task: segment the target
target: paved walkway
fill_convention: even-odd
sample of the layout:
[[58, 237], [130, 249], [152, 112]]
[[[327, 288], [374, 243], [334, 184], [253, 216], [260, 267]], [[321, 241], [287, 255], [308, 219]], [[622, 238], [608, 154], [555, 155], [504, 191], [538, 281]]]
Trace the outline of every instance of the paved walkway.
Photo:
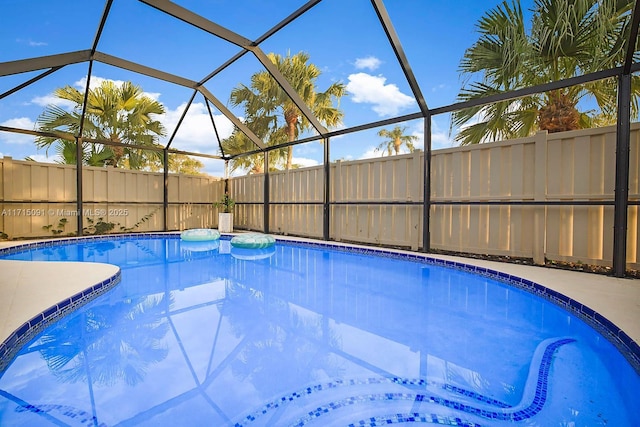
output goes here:
[[0, 278], [0, 342], [4, 341], [23, 324], [35, 316], [60, 302], [117, 274], [119, 267], [107, 264], [76, 262], [16, 261], [0, 260], [0, 271], [2, 271]]

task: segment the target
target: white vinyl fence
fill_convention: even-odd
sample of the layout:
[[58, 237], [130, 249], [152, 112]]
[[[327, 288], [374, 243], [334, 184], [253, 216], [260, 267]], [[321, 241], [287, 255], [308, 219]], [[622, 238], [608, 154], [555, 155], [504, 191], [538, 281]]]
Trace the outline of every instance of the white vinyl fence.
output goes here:
[[[76, 168], [72, 165], [63, 165], [14, 160], [6, 157], [0, 160], [0, 230], [11, 238], [27, 238], [57, 235], [64, 236], [77, 233], [77, 216], [82, 214], [86, 234], [93, 234], [92, 224], [113, 224], [112, 233], [130, 230], [134, 232], [161, 231], [164, 225], [164, 174], [110, 168], [82, 167], [83, 212], [78, 212], [76, 202]], [[170, 174], [168, 178], [168, 198], [169, 202], [167, 222], [169, 230], [214, 226], [218, 222], [212, 207], [213, 201], [218, 200], [223, 192], [223, 182], [220, 178]], [[61, 220], [65, 222], [64, 226], [59, 226]]]
[[[542, 263], [545, 259], [601, 265], [612, 265], [614, 184], [615, 180], [615, 126], [554, 134], [541, 133], [529, 138], [440, 150], [432, 152], [430, 232], [432, 248], [447, 251], [530, 258]], [[330, 239], [416, 249], [422, 248], [423, 151], [412, 154], [332, 163], [330, 170]], [[76, 219], [71, 214], [75, 214], [75, 167], [19, 161], [0, 158], [0, 230], [13, 238], [38, 237], [51, 234], [62, 217], [67, 218], [64, 233], [75, 233]], [[164, 219], [162, 174], [107, 168], [87, 168], [83, 169], [83, 209], [86, 217], [95, 221], [105, 213], [103, 221], [117, 224], [115, 229], [136, 227], [133, 231], [161, 231]], [[322, 166], [269, 173], [269, 232], [318, 238], [323, 238], [324, 171]], [[218, 178], [169, 174], [167, 229], [172, 230], [217, 226], [217, 210], [211, 205], [223, 195], [224, 181]], [[250, 175], [229, 179], [230, 192], [237, 202], [234, 221], [237, 229], [263, 230], [264, 175]], [[640, 199], [639, 152], [640, 124], [633, 124], [631, 134], [629, 199], [636, 202]], [[638, 217], [638, 206], [629, 206], [627, 260], [629, 269], [640, 268]], [[577, 202], [583, 205], [560, 205], [564, 202]], [[530, 202], [557, 203], [546, 206]]]

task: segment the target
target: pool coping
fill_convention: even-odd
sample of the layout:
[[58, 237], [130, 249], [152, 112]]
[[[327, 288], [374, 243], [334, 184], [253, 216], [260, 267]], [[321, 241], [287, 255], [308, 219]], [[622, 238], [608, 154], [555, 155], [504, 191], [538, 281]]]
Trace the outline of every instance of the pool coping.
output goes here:
[[[640, 345], [621, 328], [601, 314], [588, 306], [562, 293], [534, 281], [501, 271], [468, 263], [435, 257], [430, 254], [383, 248], [299, 238], [290, 238], [286, 236], [274, 236], [278, 243], [290, 244], [318, 248], [325, 248], [367, 255], [375, 255], [421, 262], [433, 265], [460, 270], [490, 278], [538, 296], [564, 309], [582, 320], [601, 334], [616, 347], [640, 376]], [[114, 287], [120, 280], [120, 269], [116, 274], [79, 292], [39, 313], [21, 326], [0, 344], [0, 377], [16, 355], [21, 347], [54, 321], [94, 299]], [[180, 239], [180, 232], [156, 232], [150, 233], [116, 234], [42, 240], [0, 248], [0, 255], [6, 255], [27, 249], [48, 247], [80, 240], [101, 240], [166, 237]], [[220, 239], [230, 239], [233, 234], [223, 234]]]
[[[0, 344], [0, 377], [25, 344], [55, 321], [89, 302], [108, 291], [120, 282], [121, 278], [121, 270], [118, 268], [115, 274], [110, 275], [103, 280], [91, 285], [52, 305], [23, 323], [4, 340]], [[14, 261], [17, 262], [31, 262], [29, 261]], [[2, 249], [0, 249], [0, 254], [3, 254]]]

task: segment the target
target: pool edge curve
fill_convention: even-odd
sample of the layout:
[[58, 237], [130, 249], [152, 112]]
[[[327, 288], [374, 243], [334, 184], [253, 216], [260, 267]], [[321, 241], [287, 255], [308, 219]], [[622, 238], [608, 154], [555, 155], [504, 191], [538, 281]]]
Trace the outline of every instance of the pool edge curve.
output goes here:
[[[296, 238], [289, 238], [285, 236], [275, 236], [277, 243], [291, 244], [345, 251], [417, 261], [437, 266], [451, 268], [464, 271], [493, 279], [540, 297], [576, 316], [598, 332], [616, 347], [640, 376], [640, 345], [621, 328], [598, 312], [574, 299], [557, 291], [531, 280], [507, 273], [488, 268], [465, 263], [432, 257], [428, 254], [383, 248]], [[4, 342], [0, 343], [0, 378], [22, 346], [53, 321], [111, 289], [120, 281], [120, 269], [116, 274], [54, 305], [26, 322], [9, 336]], [[27, 249], [53, 246], [79, 240], [105, 240], [135, 238], [180, 238], [180, 232], [156, 232], [150, 233], [116, 234], [44, 240], [0, 248], [0, 255], [5, 255]], [[222, 234], [222, 239], [230, 239], [232, 235]]]

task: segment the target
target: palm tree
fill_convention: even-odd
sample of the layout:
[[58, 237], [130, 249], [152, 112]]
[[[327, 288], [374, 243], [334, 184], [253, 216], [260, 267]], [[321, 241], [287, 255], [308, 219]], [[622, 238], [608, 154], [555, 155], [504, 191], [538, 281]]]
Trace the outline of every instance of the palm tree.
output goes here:
[[[100, 86], [89, 90], [83, 129], [83, 137], [127, 144], [158, 147], [158, 139], [165, 134], [164, 126], [153, 116], [164, 114], [165, 110], [163, 105], [143, 94], [142, 89], [130, 82], [126, 82], [119, 86], [111, 81], [103, 81]], [[52, 133], [62, 133], [74, 135], [79, 134], [84, 94], [71, 86], [67, 86], [54, 90], [55, 97], [75, 103], [72, 112], [54, 105], [47, 106], [36, 122], [36, 130]], [[104, 146], [99, 144], [83, 143], [83, 163], [91, 165], [110, 165], [115, 167], [122, 166], [125, 160], [131, 169], [138, 169], [145, 166], [147, 157], [163, 158], [159, 151], [148, 151], [120, 146]], [[76, 163], [76, 143], [60, 138], [38, 136], [35, 141], [38, 148], [49, 149], [54, 144], [64, 163]]]
[[406, 127], [402, 127], [398, 125], [391, 130], [383, 129], [378, 132], [378, 136], [387, 139], [380, 143], [376, 149], [376, 151], [385, 149], [388, 155], [396, 154], [396, 155], [400, 154], [401, 148], [404, 144], [411, 153], [415, 151], [414, 142], [419, 138], [414, 135], [405, 135]]
[[[269, 133], [268, 120], [251, 117], [246, 117], [245, 122], [250, 129], [256, 130], [256, 136], [264, 140], [268, 136], [266, 145], [271, 146], [286, 142], [287, 136], [283, 127], [273, 132]], [[221, 142], [225, 154], [229, 155], [240, 154], [254, 150], [257, 148], [249, 138], [236, 127], [231, 135]], [[231, 160], [231, 172], [242, 168], [252, 174], [264, 173], [264, 157], [262, 153], [235, 157]], [[279, 166], [286, 164], [287, 154], [287, 149], [274, 149], [269, 152], [269, 171], [277, 170]]]
[[[510, 3], [506, 1], [488, 12], [476, 24], [481, 37], [465, 53], [459, 68], [467, 81], [475, 74], [480, 74], [481, 80], [464, 85], [457, 98], [461, 101], [467, 101], [615, 67], [620, 64], [624, 56], [624, 35], [628, 33], [633, 0], [536, 0], [530, 26], [526, 25], [519, 0], [514, 0]], [[452, 115], [452, 126], [462, 129], [455, 138], [462, 145], [527, 136], [539, 129], [554, 132], [590, 127], [594, 118], [592, 113], [577, 110], [579, 101], [586, 97], [593, 97], [601, 110], [600, 119], [604, 117], [611, 120], [615, 117], [616, 95], [616, 81], [608, 79], [540, 94], [457, 111]], [[634, 111], [637, 111], [638, 78], [634, 76]]]
[[111, 386], [121, 381], [132, 386], [142, 382], [150, 366], [160, 362], [169, 355], [165, 343], [165, 337], [170, 328], [164, 313], [167, 306], [173, 304], [173, 296], [156, 298], [152, 296], [135, 298], [108, 305], [97, 305], [73, 315], [56, 325], [49, 331], [43, 335], [33, 349], [38, 350], [55, 376], [65, 382], [76, 382], [80, 381]]
[[[113, 152], [106, 147], [84, 142], [82, 145], [83, 159], [83, 163], [92, 166], [100, 167], [109, 162], [113, 156]], [[58, 159], [55, 163], [66, 164], [76, 164], [77, 151], [76, 150], [76, 143], [65, 139], [60, 139], [56, 145], [55, 150], [58, 155]]]
[[[171, 153], [169, 156], [169, 165], [168, 170], [170, 173], [174, 173], [190, 175], [203, 175], [202, 169], [204, 168], [204, 164], [199, 160], [194, 157], [185, 154]], [[147, 171], [155, 172], [159, 172], [163, 171], [164, 165], [163, 159], [154, 156], [145, 158], [143, 169]], [[128, 167], [128, 161], [124, 161], [124, 166]]]
[[[256, 120], [247, 120], [247, 124], [259, 124], [261, 128], [251, 128], [258, 135], [263, 133], [268, 141], [273, 136], [278, 136], [282, 131], [286, 136], [288, 142], [294, 142], [302, 132], [311, 129], [311, 124], [272, 76], [266, 71], [255, 73], [251, 78], [251, 86], [240, 85], [231, 92], [230, 101], [233, 106], [243, 105], [247, 117], [252, 117]], [[272, 53], [267, 55], [320, 122], [327, 127], [333, 127], [339, 125], [342, 121], [344, 113], [333, 105], [334, 100], [339, 101], [346, 93], [345, 85], [341, 83], [333, 83], [323, 92], [317, 92], [316, 82], [321, 73], [318, 67], [308, 63], [310, 56], [302, 51], [292, 56], [289, 54], [285, 57]], [[293, 146], [288, 146], [287, 151], [286, 169], [292, 168]]]

